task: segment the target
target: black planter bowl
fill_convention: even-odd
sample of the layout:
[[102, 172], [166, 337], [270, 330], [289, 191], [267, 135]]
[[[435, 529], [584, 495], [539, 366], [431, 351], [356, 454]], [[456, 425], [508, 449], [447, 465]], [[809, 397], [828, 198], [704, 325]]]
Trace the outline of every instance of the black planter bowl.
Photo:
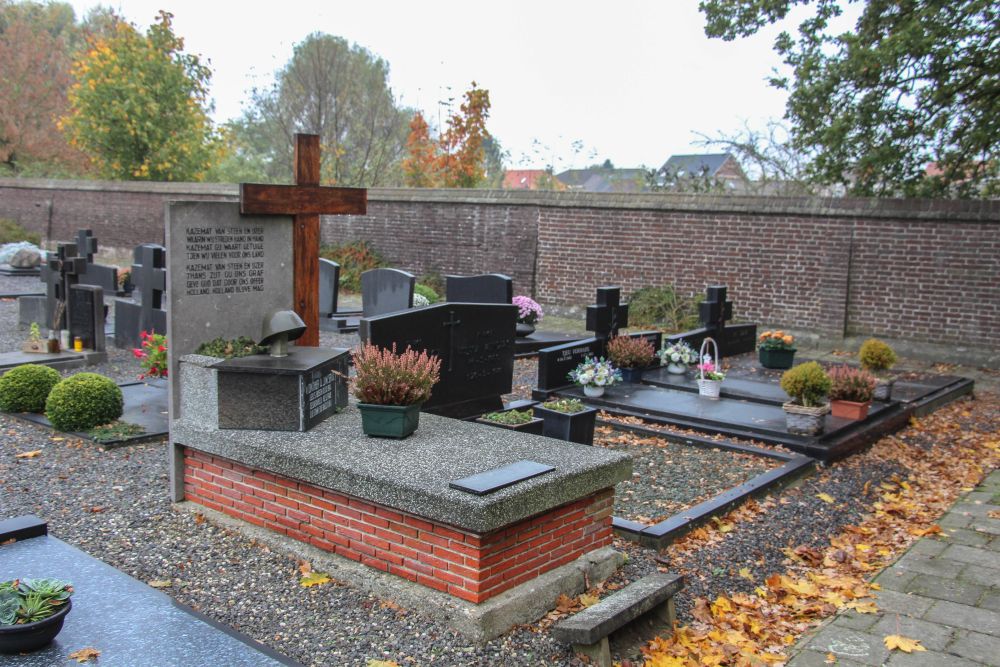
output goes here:
[[37, 650], [51, 643], [62, 629], [65, 618], [71, 609], [72, 603], [71, 599], [67, 599], [65, 605], [50, 617], [35, 622], [20, 625], [0, 626], [0, 653], [7, 654], [13, 654]]

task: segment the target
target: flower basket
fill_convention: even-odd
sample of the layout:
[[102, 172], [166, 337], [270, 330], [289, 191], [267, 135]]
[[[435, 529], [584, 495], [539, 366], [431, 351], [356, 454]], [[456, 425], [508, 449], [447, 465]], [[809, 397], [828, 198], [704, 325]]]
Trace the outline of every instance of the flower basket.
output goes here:
[[813, 407], [806, 407], [792, 401], [782, 404], [786, 415], [786, 426], [789, 433], [801, 435], [819, 435], [824, 429], [825, 415], [830, 412], [830, 404]]
[[843, 400], [831, 400], [831, 413], [835, 417], [857, 421], [866, 419], [869, 411], [870, 402], [858, 402]]
[[[716, 399], [720, 398], [722, 380], [710, 376], [718, 373], [719, 363], [718, 347], [714, 340], [707, 336], [703, 341], [700, 352], [700, 356], [703, 362], [699, 364], [699, 376], [698, 383], [700, 395], [709, 398]], [[711, 343], [711, 348], [714, 355], [711, 362], [706, 362], [706, 350], [709, 346]]]
[[394, 438], [399, 439], [407, 437], [417, 429], [418, 425], [421, 403], [403, 406], [358, 403], [362, 418], [362, 429], [365, 434], [372, 437]]
[[762, 347], [758, 349], [759, 355], [759, 362], [763, 367], [771, 369], [779, 369], [783, 370], [791, 368], [794, 362], [795, 349], [770, 349]]

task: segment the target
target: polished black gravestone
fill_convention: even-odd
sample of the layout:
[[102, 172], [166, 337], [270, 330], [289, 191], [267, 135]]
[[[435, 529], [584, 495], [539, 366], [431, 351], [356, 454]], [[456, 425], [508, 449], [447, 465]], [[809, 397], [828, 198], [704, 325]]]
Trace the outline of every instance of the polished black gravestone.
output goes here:
[[220, 429], [307, 431], [323, 421], [347, 405], [348, 350], [339, 348], [327, 349], [294, 346], [287, 357], [272, 357], [268, 355], [255, 355], [225, 360], [212, 366], [218, 371], [218, 424]]
[[44, 312], [44, 327], [50, 329], [65, 329], [68, 318], [68, 306], [67, 302], [70, 288], [77, 284], [86, 267], [86, 259], [77, 255], [76, 243], [60, 243], [55, 252], [48, 253], [40, 271], [41, 281], [46, 285], [46, 294], [44, 304], [40, 304], [37, 297], [19, 299], [19, 323], [26, 324], [37, 322], [42, 325], [38, 314]]
[[321, 331], [332, 331], [340, 333], [356, 331], [361, 314], [361, 310], [339, 310], [339, 285], [340, 265], [336, 262], [320, 257], [319, 288], [319, 325]]
[[518, 310], [516, 306], [503, 304], [445, 303], [361, 320], [360, 333], [362, 340], [383, 348], [395, 346], [400, 353], [408, 347], [436, 355], [442, 360], [439, 383], [434, 386], [431, 399], [424, 404], [424, 410], [451, 417], [465, 418], [503, 408], [501, 396], [512, 391], [515, 324]]
[[69, 332], [72, 340], [81, 339], [83, 348], [97, 352], [103, 352], [105, 348], [105, 307], [103, 299], [103, 289], [97, 286], [78, 284], [69, 289]]
[[167, 334], [167, 315], [165, 306], [166, 278], [166, 249], [156, 244], [142, 244], [134, 249], [134, 261], [131, 271], [134, 285], [133, 296], [138, 302], [119, 299], [115, 300], [114, 344], [118, 348], [138, 348], [141, 343], [140, 333], [144, 331], [151, 333]]
[[[596, 337], [593, 337], [542, 349], [537, 352], [538, 361], [536, 387], [533, 391], [533, 399], [543, 400], [552, 392], [572, 384], [567, 376], [575, 367], [589, 357], [600, 357], [606, 354], [606, 341]], [[628, 334], [629, 337], [647, 339], [657, 351], [662, 343], [662, 332], [647, 331]]]
[[706, 291], [706, 299], [699, 304], [699, 313], [703, 328], [669, 336], [666, 340], [668, 344], [683, 340], [698, 351], [706, 337], [712, 337], [718, 346], [720, 356], [732, 356], [754, 351], [756, 347], [757, 337], [757, 324], [726, 324], [733, 317], [733, 302], [727, 299], [727, 286], [709, 286]]
[[555, 470], [554, 466], [543, 464], [528, 460], [522, 460], [511, 464], [469, 476], [449, 483], [450, 488], [477, 495], [486, 495], [524, 481]]
[[451, 302], [482, 303], [492, 303], [507, 304], [511, 303], [513, 296], [513, 282], [511, 278], [505, 275], [495, 273], [470, 276], [446, 275], [446, 301]]
[[622, 288], [611, 286], [597, 288], [596, 304], [588, 306], [586, 310], [586, 330], [594, 332], [594, 337], [603, 342], [601, 355], [605, 353], [607, 340], [618, 335], [619, 329], [628, 327], [628, 305], [620, 303]]
[[[221, 623], [199, 613], [141, 582], [35, 527], [27, 538], [23, 530], [12, 535], [4, 531], [13, 524], [0, 521], [0, 580], [54, 577], [69, 581], [74, 585], [73, 604], [60, 633], [51, 644], [34, 652], [3, 656], [2, 665], [13, 667], [50, 667], [54, 665], [77, 665], [68, 655], [85, 647], [97, 648], [101, 655], [94, 665], [119, 666], [159, 665], [167, 666], [224, 665], [259, 667], [298, 664]], [[7, 543], [17, 533], [17, 541]]]
[[79, 283], [101, 287], [109, 295], [117, 294], [119, 290], [117, 267], [99, 264], [94, 262], [94, 256], [98, 249], [98, 242], [90, 229], [83, 229], [78, 231], [76, 245], [78, 255], [86, 261], [79, 277]]

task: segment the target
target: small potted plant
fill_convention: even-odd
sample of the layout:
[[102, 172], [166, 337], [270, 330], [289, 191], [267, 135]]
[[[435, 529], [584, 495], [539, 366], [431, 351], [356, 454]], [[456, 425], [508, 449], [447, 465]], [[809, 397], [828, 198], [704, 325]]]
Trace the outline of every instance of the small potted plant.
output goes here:
[[501, 428], [527, 433], [541, 435], [543, 428], [543, 420], [533, 416], [532, 410], [518, 410], [514, 409], [488, 413], [477, 419], [478, 422]]
[[28, 338], [22, 345], [22, 351], [28, 353], [44, 353], [48, 352], [48, 341], [42, 339], [40, 327], [37, 322], [32, 322], [30, 326]]
[[[721, 384], [725, 378], [725, 372], [723, 372], [719, 361], [718, 348], [713, 338], [704, 338], [700, 352], [701, 361], [697, 366], [699, 373], [698, 385], [700, 395], [708, 398], [719, 399], [721, 391]], [[713, 351], [714, 357], [706, 353], [710, 346]]]
[[831, 403], [831, 409], [833, 416], [852, 420], [863, 420], [867, 417], [870, 405], [873, 398], [876, 385], [876, 378], [866, 370], [852, 368], [845, 365], [832, 368], [829, 372], [831, 383], [830, 395]]
[[365, 434], [375, 437], [405, 438], [417, 429], [421, 404], [430, 398], [433, 385], [440, 379], [440, 358], [425, 352], [417, 352], [409, 347], [401, 354], [397, 353], [395, 345], [389, 350], [367, 343], [362, 347], [351, 352], [356, 372], [353, 390], [362, 418], [362, 427]]
[[794, 345], [794, 337], [779, 330], [780, 331], [766, 331], [760, 335], [758, 345], [759, 361], [763, 367], [771, 369], [788, 369], [792, 367], [796, 349]]
[[542, 318], [544, 314], [543, 310], [540, 305], [528, 296], [518, 295], [513, 298], [511, 303], [519, 308], [516, 329], [516, 335], [519, 337], [525, 337], [531, 335], [535, 330], [535, 326]]
[[666, 365], [668, 373], [682, 375], [686, 373], [690, 365], [695, 364], [698, 360], [698, 354], [685, 340], [678, 340], [662, 348], [658, 353], [661, 363]]
[[602, 358], [588, 357], [567, 375], [568, 379], [582, 387], [586, 397], [599, 397], [603, 395], [606, 388], [622, 381], [621, 372], [613, 366], [611, 362]]
[[864, 342], [859, 351], [859, 358], [862, 368], [872, 373], [876, 378], [877, 382], [874, 394], [874, 399], [884, 401], [890, 400], [892, 386], [895, 380], [887, 373], [898, 361], [896, 353], [889, 345], [877, 339], [872, 338]]
[[140, 362], [143, 372], [138, 375], [139, 379], [159, 379], [164, 380], [168, 377], [167, 354], [167, 340], [166, 335], [141, 331], [140, 336], [141, 341], [140, 348], [133, 349], [133, 354]]
[[584, 445], [592, 445], [597, 413], [596, 409], [587, 407], [578, 399], [554, 399], [534, 407], [535, 415], [544, 419], [542, 435]]
[[783, 404], [787, 428], [790, 433], [804, 435], [817, 435], [823, 431], [825, 415], [830, 412], [830, 406], [826, 399], [831, 389], [831, 379], [817, 362], [807, 362], [794, 367], [783, 374], [780, 383], [783, 390], [793, 399]]
[[123, 268], [118, 270], [117, 277], [118, 288], [121, 293], [125, 295], [132, 293], [134, 289], [134, 285], [132, 281], [132, 273], [130, 268]]
[[55, 578], [17, 579], [0, 582], [0, 653], [11, 654], [36, 650], [49, 644], [62, 629], [63, 623], [72, 606], [70, 598], [74, 590], [70, 583]]
[[656, 356], [653, 344], [645, 338], [638, 338], [627, 336], [618, 336], [611, 339], [608, 344], [608, 354], [613, 364], [619, 368], [624, 382], [633, 383], [640, 383], [643, 371], [652, 364]]

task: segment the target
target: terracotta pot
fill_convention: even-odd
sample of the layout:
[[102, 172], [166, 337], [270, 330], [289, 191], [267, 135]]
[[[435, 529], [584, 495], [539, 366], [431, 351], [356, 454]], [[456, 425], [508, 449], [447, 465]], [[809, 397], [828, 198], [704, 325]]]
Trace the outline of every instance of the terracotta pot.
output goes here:
[[833, 400], [831, 403], [832, 416], [857, 421], [866, 419], [871, 402], [867, 402], [863, 403], [843, 400]]

